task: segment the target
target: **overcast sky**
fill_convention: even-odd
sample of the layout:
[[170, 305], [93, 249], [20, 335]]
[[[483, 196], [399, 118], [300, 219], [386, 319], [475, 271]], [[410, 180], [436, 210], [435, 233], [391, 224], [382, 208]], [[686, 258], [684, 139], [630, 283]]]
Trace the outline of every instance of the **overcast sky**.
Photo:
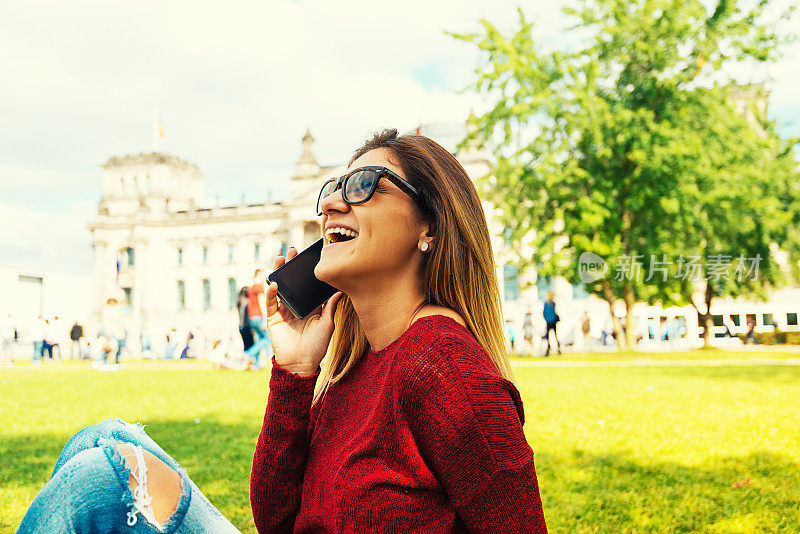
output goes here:
[[[321, 164], [341, 164], [369, 133], [390, 125], [406, 131], [421, 122], [462, 123], [471, 109], [484, 109], [479, 97], [459, 92], [471, 81], [478, 57], [472, 47], [444, 35], [444, 30], [463, 32], [477, 30], [477, 20], [484, 16], [506, 30], [514, 26], [517, 2], [502, 0], [426, 0], [382, 2], [374, 0], [225, 2], [173, 1], [76, 1], [0, 0], [0, 209], [0, 263], [50, 271], [92, 274], [91, 240], [86, 225], [93, 218], [101, 192], [101, 165], [111, 156], [151, 151], [154, 111], [159, 110], [167, 139], [160, 148], [198, 165], [205, 176], [205, 200], [235, 203], [245, 192], [249, 201], [265, 201], [270, 190], [276, 200], [284, 194], [300, 152], [300, 139], [308, 127], [316, 139], [316, 155]], [[770, 68], [770, 114], [787, 134], [800, 135], [800, 45], [794, 44], [783, 62]], [[530, 2], [518, 2], [535, 22], [539, 41], [558, 44], [564, 37], [560, 2]], [[765, 72], [744, 69], [742, 81], [763, 76]]]

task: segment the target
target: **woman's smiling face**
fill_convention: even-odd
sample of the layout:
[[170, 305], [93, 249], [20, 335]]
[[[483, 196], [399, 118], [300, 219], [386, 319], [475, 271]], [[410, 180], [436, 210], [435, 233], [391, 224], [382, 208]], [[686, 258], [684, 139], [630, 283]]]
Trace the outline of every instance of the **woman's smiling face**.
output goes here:
[[[389, 275], [397, 275], [415, 266], [418, 274], [422, 256], [416, 246], [429, 228], [428, 223], [420, 220], [414, 200], [384, 176], [379, 181], [371, 199], [361, 204], [350, 205], [344, 202], [341, 189], [327, 196], [320, 203], [324, 244], [320, 260], [315, 269], [316, 277], [347, 293], [363, 284], [378, 281]], [[367, 166], [384, 166], [407, 180], [407, 178], [390, 151], [382, 147], [365, 153], [349, 166], [348, 171]]]

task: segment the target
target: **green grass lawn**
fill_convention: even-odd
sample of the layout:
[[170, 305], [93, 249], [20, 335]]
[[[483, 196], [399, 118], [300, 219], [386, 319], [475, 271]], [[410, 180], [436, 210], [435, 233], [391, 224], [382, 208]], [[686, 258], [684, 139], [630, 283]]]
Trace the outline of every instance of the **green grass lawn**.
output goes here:
[[[798, 532], [800, 516], [800, 367], [730, 367], [704, 368], [516, 368], [516, 375], [526, 408], [525, 432], [534, 450], [544, 508], [551, 532]], [[112, 416], [145, 423], [149, 434], [184, 467], [206, 495], [242, 532], [253, 533], [248, 494], [250, 464], [267, 397], [268, 374], [182, 369], [178, 363], [151, 370], [131, 368], [110, 374], [89, 370], [52, 371], [46, 368], [0, 372], [0, 532], [13, 532], [32, 499], [48, 478], [65, 440], [81, 427]], [[730, 485], [749, 477], [750, 484], [738, 489]]]

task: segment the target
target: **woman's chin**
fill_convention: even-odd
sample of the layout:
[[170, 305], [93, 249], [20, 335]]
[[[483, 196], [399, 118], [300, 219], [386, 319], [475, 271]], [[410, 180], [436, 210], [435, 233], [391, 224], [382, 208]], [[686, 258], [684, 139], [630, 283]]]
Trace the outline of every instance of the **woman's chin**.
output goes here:
[[336, 265], [321, 261], [315, 268], [314, 273], [319, 280], [328, 284], [336, 289], [348, 294], [348, 288], [352, 287], [353, 282], [351, 277], [346, 276], [347, 270]]
[[330, 265], [330, 262], [320, 261], [316, 266], [314, 270], [314, 274], [319, 280], [337, 288], [335, 282], [338, 277], [336, 276], [338, 271], [334, 265]]

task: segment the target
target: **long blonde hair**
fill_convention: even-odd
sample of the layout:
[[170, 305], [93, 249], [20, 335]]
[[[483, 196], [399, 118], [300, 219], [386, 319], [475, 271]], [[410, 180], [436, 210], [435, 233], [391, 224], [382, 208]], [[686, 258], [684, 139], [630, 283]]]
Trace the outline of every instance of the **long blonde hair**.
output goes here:
[[[424, 260], [422, 278], [426, 302], [451, 309], [461, 315], [470, 331], [487, 352], [501, 376], [513, 382], [514, 378], [505, 345], [500, 295], [488, 227], [481, 203], [474, 185], [460, 163], [445, 149], [427, 137], [416, 135], [398, 136], [396, 129], [388, 129], [375, 135], [354, 153], [350, 163], [369, 151], [380, 148], [388, 149], [394, 156], [408, 181], [421, 190], [427, 205], [417, 210], [419, 217], [431, 223], [435, 237], [434, 245]], [[338, 302], [334, 318], [335, 328], [329, 349], [322, 365], [321, 379], [317, 382], [316, 398], [320, 397], [327, 387], [343, 378], [369, 349], [369, 344], [350, 300], [345, 296]]]

